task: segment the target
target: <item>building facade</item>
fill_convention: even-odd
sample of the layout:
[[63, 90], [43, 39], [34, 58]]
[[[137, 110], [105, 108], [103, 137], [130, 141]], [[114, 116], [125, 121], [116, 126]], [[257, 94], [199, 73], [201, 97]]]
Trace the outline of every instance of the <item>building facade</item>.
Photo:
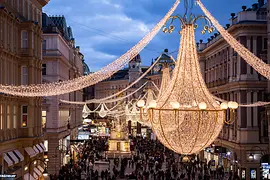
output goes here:
[[[72, 101], [83, 101], [83, 90], [72, 92], [72, 93], [56, 96], [43, 98], [43, 106], [42, 111], [43, 127], [46, 133], [45, 137], [46, 141], [45, 141], [49, 159], [48, 166], [48, 172], [51, 174], [58, 174], [61, 166], [67, 163], [72, 157], [73, 153], [70, 148], [70, 140], [77, 139], [78, 126], [82, 125], [82, 109], [71, 105], [61, 103], [60, 99]], [[80, 52], [80, 48], [75, 46], [75, 40], [73, 37], [71, 27], [68, 27], [64, 16], [51, 16], [49, 17], [45, 14], [43, 14], [43, 41], [42, 48], [43, 52], [42, 69], [42, 78], [44, 83], [63, 81], [76, 78], [84, 75], [84, 69], [83, 56]]]
[[[41, 84], [41, 72], [42, 56], [41, 52], [42, 32], [41, 28], [42, 20], [42, 7], [47, 4], [50, 0], [2, 0], [0, 3], [0, 58], [0, 84], [20, 85]], [[11, 96], [4, 94], [0, 94], [0, 174], [16, 174], [18, 179], [22, 179], [30, 175], [28, 173], [31, 169], [31, 176], [39, 176], [36, 170], [39, 166], [44, 169], [44, 163], [40, 162], [31, 163], [38, 159], [43, 159], [44, 147], [42, 143], [43, 139], [43, 135], [41, 121], [41, 98], [31, 98]]]
[[[202, 72], [206, 83], [210, 91], [216, 96], [228, 101], [235, 101], [241, 104], [250, 104], [259, 101], [264, 101], [268, 100], [267, 95], [267, 80], [259, 74], [238, 55], [219, 34], [216, 34], [209, 39], [207, 43], [200, 42], [198, 46]], [[242, 179], [257, 179], [260, 175], [260, 161], [262, 156], [269, 151], [268, 120], [264, 117], [265, 111], [264, 107], [239, 107], [236, 111], [234, 116], [235, 120], [233, 124], [225, 124], [221, 133], [216, 141], [211, 155], [205, 151], [204, 156], [208, 160], [216, 160], [215, 165], [223, 166], [228, 171], [233, 170], [237, 172]], [[253, 53], [267, 63], [268, 42], [267, 33], [267, 20], [266, 22], [267, 7], [263, 0], [259, 0], [258, 3], [252, 5], [252, 8], [243, 7], [242, 11], [236, 15], [232, 12], [231, 22], [226, 28], [230, 34]]]

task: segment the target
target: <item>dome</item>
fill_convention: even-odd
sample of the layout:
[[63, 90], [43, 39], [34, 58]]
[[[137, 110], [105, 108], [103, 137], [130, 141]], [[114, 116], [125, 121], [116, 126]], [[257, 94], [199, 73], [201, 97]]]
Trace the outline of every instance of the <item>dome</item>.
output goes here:
[[84, 75], [86, 75], [90, 74], [90, 70], [88, 66], [83, 59], [83, 65]]

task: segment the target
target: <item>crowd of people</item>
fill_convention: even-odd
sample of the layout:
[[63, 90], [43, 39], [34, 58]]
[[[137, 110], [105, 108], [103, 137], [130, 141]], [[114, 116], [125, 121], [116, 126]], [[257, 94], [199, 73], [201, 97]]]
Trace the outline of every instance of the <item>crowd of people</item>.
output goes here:
[[[183, 156], [181, 156], [164, 147], [159, 141], [141, 138], [133, 138], [131, 139], [134, 152], [129, 158], [120, 157], [116, 157], [113, 159], [108, 159], [104, 152], [106, 152], [108, 148], [107, 142], [107, 138], [100, 137], [96, 137], [85, 142], [81, 147], [81, 154], [75, 163], [73, 159], [66, 165], [61, 168], [59, 172], [59, 176], [51, 176], [51, 179], [57, 179], [61, 180], [68, 179], [105, 180], [127, 179], [146, 180], [200, 180], [221, 179], [225, 180], [225, 174], [223, 166], [218, 167], [215, 171], [211, 171], [210, 165], [205, 163], [195, 156], [189, 158], [184, 162]], [[95, 170], [94, 166], [96, 161], [101, 161], [108, 162], [109, 165], [107, 169], [99, 171]], [[236, 180], [240, 179], [238, 175], [230, 172], [228, 177], [226, 179], [232, 180]]]

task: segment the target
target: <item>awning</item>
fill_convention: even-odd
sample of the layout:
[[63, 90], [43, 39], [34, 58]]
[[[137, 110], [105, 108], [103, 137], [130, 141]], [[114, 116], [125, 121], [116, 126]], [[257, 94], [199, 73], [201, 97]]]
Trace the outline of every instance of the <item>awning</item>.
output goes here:
[[41, 154], [44, 150], [40, 147], [40, 146], [38, 143], [37, 145], [35, 145]]
[[39, 176], [34, 172], [33, 173], [33, 177], [37, 180], [38, 180]]
[[43, 143], [38, 144], [43, 148], [44, 151], [46, 151], [46, 148]]
[[44, 172], [44, 168], [39, 165], [38, 164], [38, 169], [41, 170], [39, 171], [43, 173]]
[[13, 151], [9, 151], [11, 152], [8, 152], [9, 157], [10, 156], [14, 163], [15, 164], [19, 163], [19, 160], [16, 156]]
[[26, 147], [25, 150], [30, 157], [31, 158], [35, 156], [36, 154], [36, 153], [32, 147]]
[[24, 175], [24, 180], [37, 180], [30, 174], [28, 173]]
[[12, 160], [7, 156], [8, 155], [4, 153], [4, 159], [8, 165], [8, 166], [12, 166], [13, 164]]
[[40, 153], [36, 146], [33, 146], [33, 150], [35, 151], [35, 155], [39, 154]]
[[34, 170], [38, 175], [40, 178], [42, 175], [42, 174], [39, 170], [39, 169], [35, 167]]
[[20, 150], [19, 152], [16, 148], [16, 150], [12, 151], [19, 157], [20, 161], [24, 161], [24, 157], [20, 152]]

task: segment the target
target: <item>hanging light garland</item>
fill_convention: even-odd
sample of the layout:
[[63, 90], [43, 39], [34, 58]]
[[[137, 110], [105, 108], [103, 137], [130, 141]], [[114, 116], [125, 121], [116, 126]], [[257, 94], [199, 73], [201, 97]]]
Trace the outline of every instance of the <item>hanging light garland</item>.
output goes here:
[[270, 68], [269, 64], [264, 63], [264, 62], [246, 48], [240, 43], [222, 27], [219, 23], [211, 14], [205, 7], [201, 2], [200, 0], [196, 0], [197, 3], [205, 14], [211, 21], [216, 28], [227, 42], [242, 58], [260, 74], [268, 79], [270, 79]]
[[176, 0], [176, 1], [172, 7], [160, 22], [141, 40], [134, 46], [124, 54], [116, 60], [98, 71], [89, 75], [80, 77], [70, 80], [45, 84], [29, 85], [27, 86], [23, 85], [19, 86], [7, 85], [0, 84], [0, 92], [7, 94], [19, 96], [35, 97], [38, 96], [51, 96], [64, 94], [79, 90], [97, 83], [108, 78], [121, 69], [141, 51], [156, 35], [166, 21], [176, 9], [180, 2], [180, 0]]
[[[152, 102], [148, 111], [144, 114], [144, 108], [145, 102], [140, 100], [137, 104], [141, 110], [141, 117], [147, 116], [151, 122], [153, 131], [154, 131], [158, 138], [165, 146], [174, 151], [181, 154], [192, 154], [200, 151], [211, 144], [216, 138], [221, 130], [226, 119], [226, 110], [230, 107], [232, 114], [239, 105], [235, 102], [231, 102], [228, 107], [222, 103], [221, 105], [213, 98], [211, 93], [208, 90], [202, 77], [198, 60], [197, 52], [194, 34], [194, 30], [196, 27], [196, 21], [201, 18], [206, 20], [210, 29], [212, 27], [210, 21], [202, 16], [196, 17], [195, 16], [183, 17], [172, 16], [172, 20], [179, 18], [181, 23], [182, 31], [179, 33], [182, 35], [177, 59], [175, 68], [173, 72], [171, 80], [168, 86], [157, 100], [156, 102]], [[171, 24], [169, 29], [175, 29]], [[164, 32], [167, 33], [166, 28], [163, 28]]]

